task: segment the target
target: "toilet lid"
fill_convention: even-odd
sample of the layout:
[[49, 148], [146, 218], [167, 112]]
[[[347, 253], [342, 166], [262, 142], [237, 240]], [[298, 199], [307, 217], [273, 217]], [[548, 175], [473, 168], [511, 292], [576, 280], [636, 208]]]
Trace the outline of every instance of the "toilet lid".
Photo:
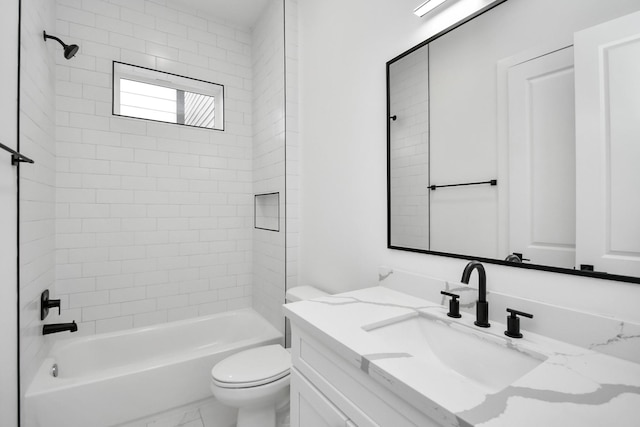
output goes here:
[[211, 373], [212, 379], [215, 384], [221, 387], [231, 388], [242, 387], [252, 387], [272, 382], [284, 377], [289, 374], [291, 363], [291, 357], [289, 352], [280, 345], [269, 345], [242, 351], [228, 357], [218, 363], [212, 368]]

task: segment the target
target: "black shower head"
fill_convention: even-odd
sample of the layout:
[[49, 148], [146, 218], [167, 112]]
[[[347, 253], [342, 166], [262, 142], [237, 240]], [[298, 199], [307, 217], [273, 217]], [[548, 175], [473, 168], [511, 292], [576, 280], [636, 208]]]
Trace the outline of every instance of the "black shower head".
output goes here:
[[43, 31], [43, 37], [46, 43], [47, 38], [48, 39], [53, 39], [57, 41], [63, 46], [64, 50], [64, 56], [67, 60], [70, 59], [75, 56], [79, 49], [79, 46], [74, 44], [70, 45], [65, 44], [62, 40], [57, 37], [53, 36], [47, 34], [46, 31]]
[[71, 44], [73, 45], [69, 45], [65, 46], [64, 51], [64, 55], [67, 60], [70, 59], [75, 56], [79, 49], [79, 46], [75, 44]]

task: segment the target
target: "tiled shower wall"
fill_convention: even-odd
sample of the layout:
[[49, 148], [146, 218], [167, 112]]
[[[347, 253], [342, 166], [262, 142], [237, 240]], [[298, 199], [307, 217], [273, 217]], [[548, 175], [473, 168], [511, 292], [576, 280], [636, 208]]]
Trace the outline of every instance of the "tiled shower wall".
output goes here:
[[390, 185], [393, 190], [393, 196], [390, 201], [392, 213], [391, 218], [391, 226], [393, 233], [391, 243], [395, 246], [424, 249], [429, 249], [429, 119], [429, 80], [425, 78], [429, 71], [429, 46], [420, 49], [393, 63], [390, 68], [389, 84], [393, 94], [390, 100], [390, 114], [397, 117], [395, 121], [390, 121], [393, 143], [390, 154], [393, 164], [390, 174]]
[[284, 324], [281, 306], [284, 302], [285, 286], [285, 225], [283, 221], [285, 197], [285, 138], [284, 43], [284, 18], [283, 1], [276, 0], [270, 2], [253, 31], [252, 37], [254, 48], [253, 62], [254, 78], [253, 103], [254, 130], [253, 145], [254, 179], [253, 186], [255, 194], [279, 193], [280, 221], [276, 231], [259, 229], [253, 230], [254, 248], [253, 269], [254, 297], [253, 304], [256, 310], [284, 333]]
[[[63, 319], [77, 321], [82, 334], [98, 333], [187, 318], [251, 305], [253, 204], [252, 187], [252, 95], [251, 38], [249, 29], [233, 26], [171, 2], [142, 0], [57, 0], [57, 32], [66, 42], [80, 44], [79, 55], [68, 62], [57, 54], [57, 204], [56, 208], [57, 296], [63, 299]], [[111, 116], [111, 67], [114, 60], [218, 83], [225, 86], [225, 132], [214, 131]]]
[[299, 85], [298, 18], [298, 0], [284, 0], [285, 14], [285, 49], [286, 103], [286, 209], [285, 221], [286, 225], [286, 288], [289, 289], [298, 285], [298, 267], [300, 240], [299, 228], [300, 214], [299, 208], [300, 198], [300, 158], [299, 149], [300, 145], [299, 128], [299, 96], [298, 89]]
[[[21, 387], [24, 391], [47, 352], [47, 342], [41, 334], [42, 323], [40, 319], [40, 293], [47, 288], [54, 292], [55, 270], [55, 169], [56, 155], [55, 132], [55, 67], [54, 54], [62, 56], [57, 43], [45, 43], [41, 31], [55, 32], [55, 4], [51, 2], [22, 2], [21, 32], [20, 139], [20, 151], [34, 160], [34, 164], [21, 164], [20, 170], [20, 339]], [[56, 322], [56, 315], [50, 315], [46, 322]]]

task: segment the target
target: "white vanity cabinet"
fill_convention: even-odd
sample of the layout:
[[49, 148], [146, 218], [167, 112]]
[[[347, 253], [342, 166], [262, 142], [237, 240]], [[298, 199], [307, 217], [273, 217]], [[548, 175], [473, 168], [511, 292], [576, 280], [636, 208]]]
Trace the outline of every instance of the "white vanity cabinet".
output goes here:
[[379, 426], [406, 427], [411, 426], [430, 427], [440, 426], [438, 424], [367, 375], [354, 360], [349, 361], [332, 350], [330, 342], [324, 342], [320, 336], [317, 340], [303, 328], [292, 322], [292, 356], [293, 366], [291, 380], [291, 427], [370, 427]]
[[344, 413], [331, 402], [301, 374], [298, 370], [294, 368], [291, 375], [291, 417], [293, 426], [318, 427], [339, 427], [355, 426]]

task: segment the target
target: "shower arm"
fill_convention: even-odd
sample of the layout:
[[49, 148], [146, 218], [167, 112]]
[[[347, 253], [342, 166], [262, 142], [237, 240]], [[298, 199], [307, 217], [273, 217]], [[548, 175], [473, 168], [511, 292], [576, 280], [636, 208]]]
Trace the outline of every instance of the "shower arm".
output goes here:
[[55, 40], [60, 43], [65, 49], [67, 46], [61, 39], [55, 36], [50, 35], [45, 32], [47, 31], [43, 31], [43, 38], [45, 41], [45, 43], [47, 39], [51, 39]]

